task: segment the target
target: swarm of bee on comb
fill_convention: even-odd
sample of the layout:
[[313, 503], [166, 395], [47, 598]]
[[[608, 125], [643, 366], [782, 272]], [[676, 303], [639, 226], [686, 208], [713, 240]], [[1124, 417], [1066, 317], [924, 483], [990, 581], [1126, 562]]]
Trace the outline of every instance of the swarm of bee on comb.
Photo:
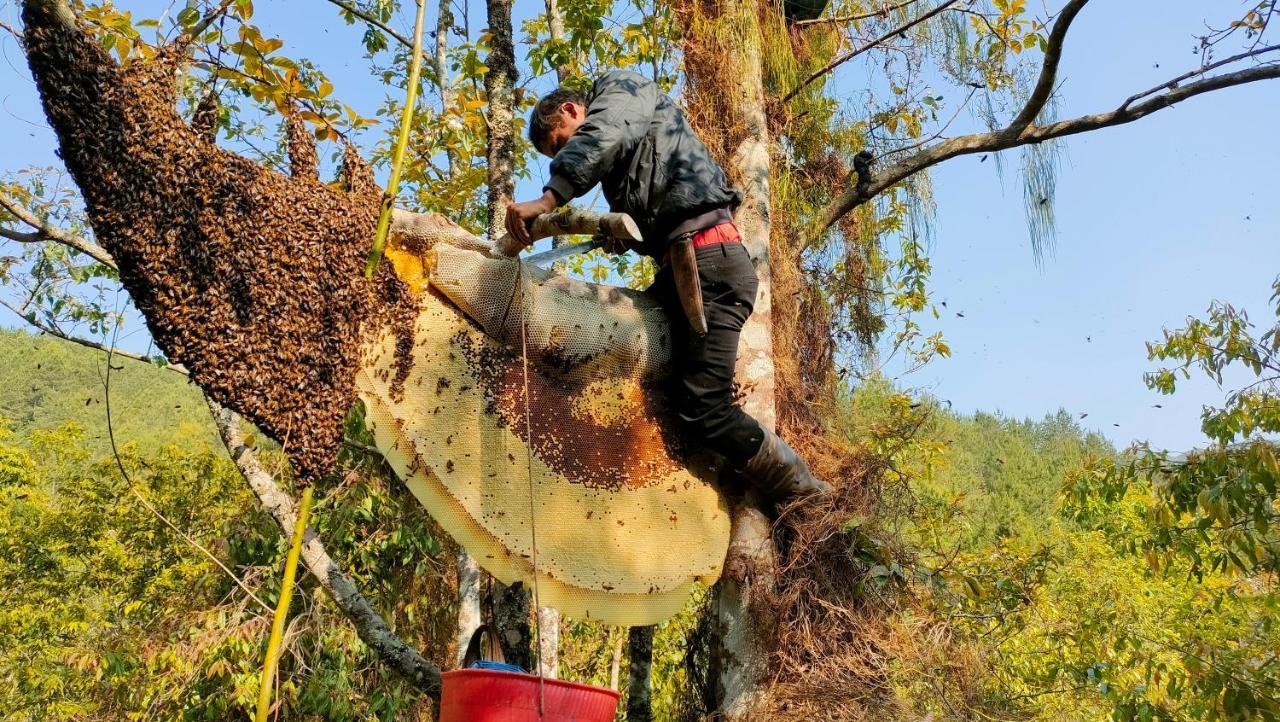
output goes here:
[[48, 0], [24, 4], [25, 43], [47, 116], [61, 141], [61, 155], [83, 195], [96, 240], [116, 258], [123, 284], [145, 317], [157, 345], [219, 403], [237, 410], [283, 444], [303, 481], [314, 479], [332, 466], [341, 440], [342, 424], [355, 398], [353, 383], [362, 335], [370, 328], [411, 324], [415, 309], [409, 291], [386, 266], [370, 283], [363, 274], [363, 264], [374, 233], [380, 195], [371, 170], [352, 147], [346, 148], [338, 189], [318, 180], [316, 146], [298, 119], [287, 122], [291, 175], [285, 176], [215, 145], [211, 120], [217, 116], [216, 98], [205, 98], [189, 124], [178, 114], [176, 76], [185, 55], [179, 42], [162, 49], [153, 59], [120, 67], [87, 34], [65, 7]]

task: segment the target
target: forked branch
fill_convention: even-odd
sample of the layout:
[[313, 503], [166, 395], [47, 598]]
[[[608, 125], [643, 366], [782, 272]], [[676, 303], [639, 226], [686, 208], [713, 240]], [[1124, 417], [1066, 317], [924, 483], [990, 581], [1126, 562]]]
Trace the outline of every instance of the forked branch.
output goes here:
[[1056, 70], [1065, 31], [1058, 28], [1070, 21], [1087, 0], [1074, 0], [1059, 17], [1053, 32], [1058, 51], [1047, 53], [1046, 64], [1029, 101], [1010, 125], [995, 131], [971, 134], [949, 139], [924, 148], [892, 164], [870, 173], [867, 181], [853, 185], [827, 205], [813, 221], [802, 248], [810, 248], [840, 218], [902, 180], [956, 156], [998, 151], [1129, 123], [1193, 97], [1215, 91], [1265, 80], [1280, 79], [1280, 64], [1261, 65], [1182, 84], [1185, 79], [1201, 76], [1212, 69], [1274, 51], [1278, 46], [1260, 48], [1180, 76], [1149, 90], [1130, 97], [1114, 110], [1041, 125], [1034, 124], [1055, 83]]

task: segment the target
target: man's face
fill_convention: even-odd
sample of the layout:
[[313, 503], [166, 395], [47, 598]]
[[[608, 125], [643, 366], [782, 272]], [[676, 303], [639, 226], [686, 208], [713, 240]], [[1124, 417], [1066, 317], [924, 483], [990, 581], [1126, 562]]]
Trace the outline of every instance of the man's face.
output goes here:
[[537, 149], [545, 156], [553, 158], [576, 131], [583, 122], [586, 110], [584, 106], [569, 101], [561, 105], [557, 113], [558, 122], [550, 129], [543, 147]]

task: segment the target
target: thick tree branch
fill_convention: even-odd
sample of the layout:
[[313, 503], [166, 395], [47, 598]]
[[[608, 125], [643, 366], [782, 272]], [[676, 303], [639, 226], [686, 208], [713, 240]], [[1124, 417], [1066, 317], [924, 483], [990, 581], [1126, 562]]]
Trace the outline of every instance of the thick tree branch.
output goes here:
[[926, 21], [959, 4], [962, 0], [949, 0], [926, 13], [843, 55], [839, 56], [822, 68], [814, 72], [783, 98], [782, 103], [787, 103], [814, 81], [851, 59], [868, 51]]
[[1123, 109], [1128, 108], [1132, 103], [1166, 89], [1171, 90], [1175, 88], [1184, 81], [1194, 78], [1221, 67], [1249, 58], [1255, 58], [1264, 54], [1280, 50], [1280, 45], [1272, 45], [1250, 50], [1188, 72], [1145, 91], [1130, 96], [1119, 108]]
[[1022, 110], [1009, 126], [1010, 131], [1020, 131], [1034, 122], [1053, 93], [1065, 38], [1071, 24], [1081, 9], [1087, 4], [1089, 0], [1072, 0], [1062, 10], [1056, 20], [1050, 33], [1040, 74], [1031, 94]]
[[1137, 103], [1123, 105], [1113, 111], [1082, 116], [1041, 126], [1031, 125], [1018, 131], [1011, 127], [992, 132], [967, 135], [947, 140], [924, 149], [871, 175], [867, 183], [859, 183], [831, 202], [814, 221], [804, 245], [809, 247], [843, 216], [893, 185], [927, 168], [957, 156], [1003, 150], [1132, 122], [1195, 96], [1222, 89], [1264, 80], [1280, 79], [1280, 65], [1266, 65], [1221, 75], [1180, 86], [1164, 84], [1168, 91]]
[[40, 243], [49, 240], [37, 232], [25, 233], [14, 231], [0, 226], [0, 237], [6, 238], [21, 243]]
[[[301, 557], [307, 568], [334, 601], [338, 608], [353, 624], [361, 639], [373, 649], [382, 661], [410, 680], [414, 685], [435, 699], [439, 698], [441, 681], [440, 672], [415, 649], [396, 635], [345, 575], [329, 555], [313, 530], [307, 529]], [[245, 443], [237, 414], [207, 399], [219, 435], [232, 459], [266, 511], [271, 514], [286, 536], [292, 535], [297, 519], [297, 507], [293, 498], [280, 487]]]
[[20, 220], [36, 230], [36, 234], [24, 234], [0, 228], [0, 235], [21, 242], [55, 241], [87, 255], [107, 266], [115, 268], [115, 262], [107, 251], [95, 243], [85, 238], [58, 228], [43, 221], [10, 195], [0, 190], [0, 207]]
[[67, 30], [75, 30], [77, 22], [76, 17], [66, 0], [26, 0], [23, 4], [42, 14], [59, 26]]

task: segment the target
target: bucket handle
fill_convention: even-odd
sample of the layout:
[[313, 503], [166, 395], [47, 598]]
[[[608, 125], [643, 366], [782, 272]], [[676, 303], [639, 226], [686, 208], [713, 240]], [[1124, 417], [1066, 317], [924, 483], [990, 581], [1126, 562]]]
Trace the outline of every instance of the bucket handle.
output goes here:
[[[473, 633], [467, 647], [461, 668], [468, 669], [477, 661], [482, 659], [494, 662], [505, 663], [505, 657], [498, 639], [498, 632], [491, 625], [485, 624], [478, 627]], [[487, 634], [487, 644], [484, 642]]]

